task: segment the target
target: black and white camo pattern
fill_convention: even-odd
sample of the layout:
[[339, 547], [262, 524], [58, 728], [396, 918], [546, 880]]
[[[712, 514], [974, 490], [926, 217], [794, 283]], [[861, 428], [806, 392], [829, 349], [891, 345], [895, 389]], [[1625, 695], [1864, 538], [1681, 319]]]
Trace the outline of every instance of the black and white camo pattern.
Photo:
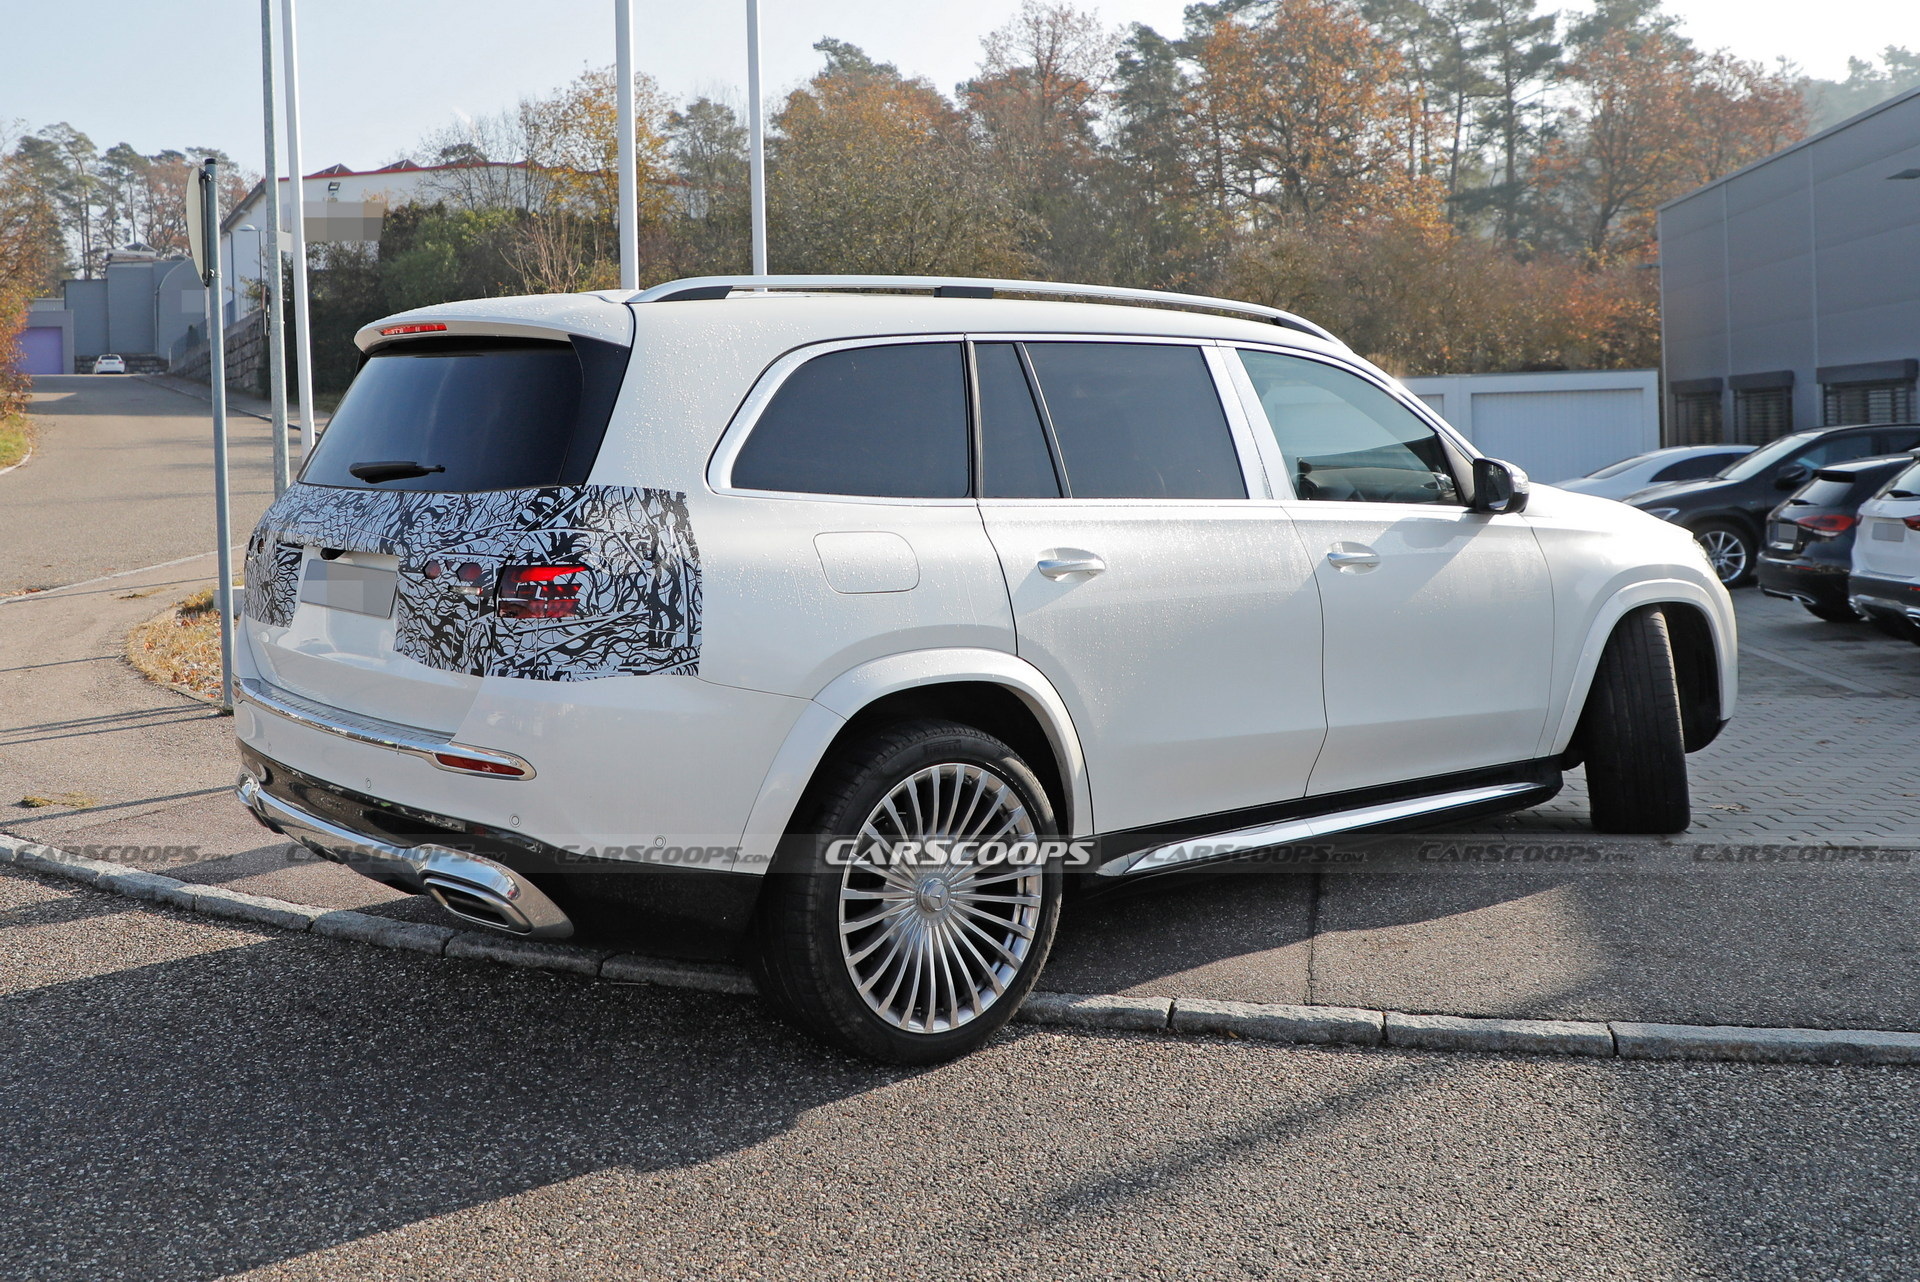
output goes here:
[[[249, 617], [279, 627], [292, 622], [305, 547], [394, 555], [400, 563], [395, 610], [396, 650], [437, 670], [568, 682], [615, 675], [696, 674], [700, 647], [701, 584], [698, 552], [682, 493], [648, 488], [585, 485], [477, 493], [431, 493], [293, 485], [267, 510], [248, 547], [244, 608]], [[499, 619], [492, 598], [500, 567], [510, 564], [583, 564], [577, 616], [565, 619]], [[480, 566], [479, 591], [468, 590], [454, 572], [466, 562]], [[445, 569], [438, 578], [427, 578], [424, 567], [437, 560]]]

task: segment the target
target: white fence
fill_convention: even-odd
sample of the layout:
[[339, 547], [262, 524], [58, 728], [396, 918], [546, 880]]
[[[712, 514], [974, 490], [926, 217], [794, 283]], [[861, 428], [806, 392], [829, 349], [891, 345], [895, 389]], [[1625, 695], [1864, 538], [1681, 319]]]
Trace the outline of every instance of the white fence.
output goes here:
[[1514, 462], [1545, 484], [1584, 475], [1606, 464], [1660, 447], [1660, 403], [1657, 370], [1645, 370], [1422, 376], [1402, 380], [1418, 397], [1469, 438], [1485, 455]]

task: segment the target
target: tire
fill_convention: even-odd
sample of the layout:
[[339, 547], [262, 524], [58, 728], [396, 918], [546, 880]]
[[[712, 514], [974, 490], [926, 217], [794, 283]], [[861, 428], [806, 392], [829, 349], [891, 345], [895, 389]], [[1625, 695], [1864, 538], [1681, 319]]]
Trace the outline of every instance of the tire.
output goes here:
[[1833, 623], [1852, 623], [1861, 621], [1861, 615], [1850, 605], [1844, 604], [1833, 606], [1802, 602], [1803, 607], [1815, 617], [1823, 621]]
[[1690, 803], [1679, 692], [1665, 617], [1655, 606], [1630, 613], [1618, 623], [1603, 652], [1576, 734], [1586, 766], [1593, 827], [1602, 833], [1669, 834], [1685, 831], [1690, 823]]
[[[932, 837], [1051, 838], [1057, 825], [1047, 794], [1025, 762], [1006, 744], [982, 731], [952, 722], [920, 720], [891, 727], [853, 743], [826, 766], [810, 788], [772, 870], [761, 902], [753, 969], [761, 992], [779, 1013], [822, 1040], [868, 1058], [903, 1064], [937, 1063], [970, 1052], [990, 1038], [1017, 1010], [1044, 966], [1057, 923], [1063, 884], [1060, 858], [1026, 864], [969, 861], [889, 865], [873, 857], [896, 841]], [[853, 862], [830, 858], [834, 839], [872, 831], [883, 840], [864, 841]]]
[[1727, 521], [1707, 521], [1692, 529], [1695, 540], [1700, 544], [1722, 585], [1730, 589], [1744, 586], [1753, 580], [1756, 568], [1756, 548], [1753, 538], [1738, 525]]

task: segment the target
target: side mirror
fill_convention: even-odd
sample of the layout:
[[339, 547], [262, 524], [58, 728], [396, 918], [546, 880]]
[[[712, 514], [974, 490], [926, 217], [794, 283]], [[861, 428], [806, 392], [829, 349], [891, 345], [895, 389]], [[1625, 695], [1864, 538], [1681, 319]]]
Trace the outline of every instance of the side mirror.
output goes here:
[[1473, 463], [1474, 493], [1472, 511], [1494, 514], [1516, 514], [1525, 510], [1530, 494], [1530, 483], [1526, 473], [1515, 465], [1491, 458], [1476, 458]]
[[1780, 472], [1775, 478], [1774, 485], [1775, 490], [1786, 491], [1796, 489], [1805, 484], [1812, 476], [1812, 469], [1803, 464], [1793, 464]]

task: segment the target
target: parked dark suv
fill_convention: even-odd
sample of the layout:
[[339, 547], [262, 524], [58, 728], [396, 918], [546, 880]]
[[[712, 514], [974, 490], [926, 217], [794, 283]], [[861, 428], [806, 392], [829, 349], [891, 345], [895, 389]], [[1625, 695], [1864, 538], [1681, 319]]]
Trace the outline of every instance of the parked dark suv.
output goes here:
[[1706, 552], [1721, 582], [1730, 588], [1751, 582], [1767, 515], [1789, 493], [1808, 483], [1817, 469], [1845, 461], [1906, 451], [1920, 447], [1920, 424], [1878, 424], [1815, 429], [1784, 436], [1739, 459], [1714, 478], [1649, 487], [1626, 498], [1627, 503], [1690, 530]]
[[1861, 616], [1848, 599], [1848, 578], [1860, 506], [1896, 474], [1915, 464], [1915, 455], [1906, 453], [1837, 464], [1817, 470], [1811, 480], [1771, 514], [1759, 561], [1758, 578], [1760, 589], [1768, 595], [1795, 600], [1820, 619], [1832, 622], [1857, 621]]

